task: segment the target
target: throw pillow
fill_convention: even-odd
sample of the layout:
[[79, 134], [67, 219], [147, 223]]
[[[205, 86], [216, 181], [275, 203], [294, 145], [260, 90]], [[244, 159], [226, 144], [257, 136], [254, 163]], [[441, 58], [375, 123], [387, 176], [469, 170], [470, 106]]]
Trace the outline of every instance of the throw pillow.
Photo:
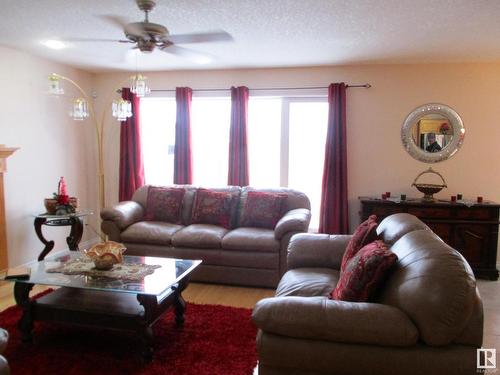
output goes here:
[[247, 195], [240, 226], [245, 227], [255, 227], [273, 229], [284, 214], [285, 202], [287, 198], [287, 194], [279, 193], [271, 193], [250, 191]]
[[338, 283], [330, 296], [332, 299], [356, 302], [364, 302], [369, 301], [385, 278], [387, 271], [397, 262], [397, 256], [388, 249], [386, 244], [383, 241], [377, 240], [362, 248], [353, 258], [348, 261], [346, 268], [341, 274]]
[[147, 202], [146, 205], [145, 220], [150, 221], [160, 221], [179, 224], [181, 220], [181, 214], [182, 204], [185, 192], [185, 189], [181, 188], [160, 187], [150, 186], [148, 190]]
[[223, 192], [218, 192], [200, 188], [197, 190], [193, 206], [191, 223], [210, 224], [221, 226], [227, 229], [231, 229], [231, 215], [232, 209], [237, 200], [235, 193]]
[[341, 272], [345, 269], [347, 262], [362, 248], [366, 245], [374, 241], [377, 237], [376, 229], [378, 225], [376, 221], [377, 217], [374, 215], [370, 215], [368, 219], [359, 225], [353, 234], [353, 235], [347, 246], [342, 260], [341, 267]]

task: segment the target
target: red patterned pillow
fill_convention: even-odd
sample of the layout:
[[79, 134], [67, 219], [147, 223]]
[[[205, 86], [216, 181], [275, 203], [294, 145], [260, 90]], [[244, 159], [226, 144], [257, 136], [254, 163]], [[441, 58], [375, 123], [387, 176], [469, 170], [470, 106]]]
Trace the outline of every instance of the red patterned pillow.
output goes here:
[[181, 188], [160, 187], [150, 186], [148, 190], [147, 202], [146, 205], [145, 220], [150, 221], [161, 221], [178, 224], [180, 223], [182, 204], [185, 192], [185, 189]]
[[386, 276], [387, 272], [397, 261], [397, 256], [388, 249], [386, 244], [383, 241], [377, 240], [362, 248], [353, 258], [349, 260], [344, 271], [342, 271], [337, 285], [330, 295], [332, 299], [357, 302], [364, 302], [369, 301]]
[[236, 201], [236, 197], [234, 193], [224, 192], [218, 192], [200, 188], [197, 190], [192, 212], [192, 217], [191, 222], [194, 224], [198, 223], [205, 224], [211, 224], [221, 226], [228, 229], [231, 229], [231, 215], [232, 209]]
[[377, 217], [374, 215], [370, 215], [369, 218], [358, 226], [346, 248], [346, 250], [343, 256], [341, 267], [341, 271], [344, 271], [347, 263], [361, 248], [377, 239], [376, 229], [378, 225], [376, 221]]
[[277, 223], [284, 214], [285, 202], [287, 198], [287, 194], [279, 193], [271, 193], [250, 191], [247, 195], [240, 226], [245, 227], [256, 227], [274, 229]]

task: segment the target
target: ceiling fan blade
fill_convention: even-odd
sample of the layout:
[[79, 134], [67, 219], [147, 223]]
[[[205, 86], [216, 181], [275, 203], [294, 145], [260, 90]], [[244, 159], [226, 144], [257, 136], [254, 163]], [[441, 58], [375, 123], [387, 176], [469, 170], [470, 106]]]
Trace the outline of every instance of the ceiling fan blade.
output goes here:
[[113, 25], [118, 27], [129, 34], [140, 37], [147, 36], [147, 33], [140, 27], [139, 27], [137, 23], [129, 23], [128, 20], [120, 16], [114, 15], [99, 15], [98, 17]]
[[129, 43], [133, 43], [132, 41], [126, 40], [111, 39], [99, 38], [64, 38], [63, 42], [64, 41], [69, 42], [110, 42]]
[[159, 48], [161, 51], [188, 58], [194, 62], [201, 63], [199, 64], [204, 64], [212, 62], [215, 58], [208, 54], [181, 47], [174, 45], [170, 45]]
[[122, 29], [129, 23], [125, 18], [115, 15], [111, 15], [107, 14], [109, 15], [98, 15], [96, 16], [107, 22]]
[[179, 34], [169, 35], [163, 39], [165, 39], [175, 44], [201, 43], [208, 42], [214, 42], [231, 41], [233, 40], [232, 36], [228, 33], [222, 30], [218, 31], [214, 31], [202, 33], [197, 33]]

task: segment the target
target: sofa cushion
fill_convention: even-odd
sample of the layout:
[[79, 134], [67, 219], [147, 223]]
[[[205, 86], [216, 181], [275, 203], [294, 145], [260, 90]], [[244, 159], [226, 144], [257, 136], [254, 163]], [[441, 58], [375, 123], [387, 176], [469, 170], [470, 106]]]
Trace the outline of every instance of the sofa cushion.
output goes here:
[[145, 214], [144, 219], [148, 221], [162, 221], [177, 224], [179, 224], [181, 220], [181, 212], [182, 204], [185, 192], [185, 189], [181, 188], [173, 188], [149, 186]]
[[351, 259], [348, 262], [345, 269], [341, 273], [339, 282], [331, 294], [331, 299], [356, 302], [367, 302], [372, 298], [380, 285], [384, 280], [389, 270], [397, 261], [397, 256], [389, 250], [384, 242], [377, 240], [365, 246]]
[[241, 222], [242, 214], [247, 201], [248, 193], [253, 191], [255, 192], [278, 193], [288, 195], [283, 208], [284, 212], [287, 212], [294, 209], [301, 208], [311, 209], [310, 204], [309, 198], [303, 193], [293, 189], [285, 188], [270, 188], [266, 189], [260, 188], [255, 188], [250, 186], [246, 186], [241, 188], [240, 198], [238, 212], [239, 212], [238, 219], [238, 223]]
[[176, 232], [183, 228], [181, 225], [163, 222], [147, 221], [143, 221], [130, 225], [127, 229], [121, 233], [121, 240], [124, 242], [170, 245], [172, 237]]
[[280, 248], [280, 242], [275, 239], [274, 232], [273, 230], [262, 228], [237, 228], [227, 233], [222, 240], [222, 249], [243, 250], [262, 252], [277, 252]]
[[284, 203], [287, 198], [287, 194], [277, 193], [269, 193], [250, 191], [247, 196], [246, 203], [244, 207], [240, 227], [254, 227], [274, 229], [277, 223], [284, 214]]
[[172, 244], [177, 247], [209, 248], [220, 248], [223, 237], [228, 231], [227, 229], [217, 226], [209, 224], [192, 224], [176, 232], [172, 239]]
[[220, 259], [218, 265], [224, 266], [237, 267], [256, 269], [260, 269], [275, 270], [279, 269], [279, 252], [257, 252], [244, 250], [242, 251], [232, 249], [227, 251], [223, 249], [219, 251], [220, 255]]
[[200, 188], [197, 190], [193, 206], [191, 224], [211, 224], [230, 229], [231, 225], [231, 213], [234, 206], [237, 202], [237, 198], [235, 194], [224, 192], [218, 192]]
[[280, 281], [276, 291], [276, 296], [299, 296], [303, 297], [316, 296], [328, 296], [339, 280], [339, 272], [340, 271], [328, 268], [300, 268], [287, 271]]
[[376, 231], [377, 227], [376, 216], [374, 215], [370, 215], [369, 218], [358, 226], [346, 248], [342, 261], [341, 266], [341, 271], [344, 271], [349, 260], [355, 256], [358, 251], [366, 245], [374, 241], [377, 237], [377, 233]]

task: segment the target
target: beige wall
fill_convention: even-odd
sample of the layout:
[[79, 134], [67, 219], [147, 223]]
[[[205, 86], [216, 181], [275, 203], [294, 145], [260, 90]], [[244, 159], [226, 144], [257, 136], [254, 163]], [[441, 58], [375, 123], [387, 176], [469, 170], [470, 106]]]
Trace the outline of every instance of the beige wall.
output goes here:
[[[441, 102], [449, 105], [461, 115], [466, 128], [465, 142], [461, 150], [449, 160], [437, 164], [433, 167], [443, 174], [449, 186], [437, 196], [445, 199], [460, 192], [466, 197], [481, 195], [488, 199], [500, 201], [500, 173], [497, 160], [500, 160], [500, 129], [497, 122], [500, 117], [499, 93], [500, 81], [500, 64], [425, 64], [421, 65], [374, 65], [342, 67], [315, 67], [291, 69], [270, 69], [160, 72], [148, 73], [149, 83], [153, 89], [171, 89], [177, 86], [189, 86], [193, 88], [227, 88], [233, 85], [246, 85], [250, 87], [323, 86], [331, 82], [366, 83], [373, 84], [371, 89], [349, 89], [347, 100], [349, 195], [351, 226], [358, 223], [358, 195], [378, 195], [388, 190], [397, 195], [405, 192], [408, 196], [420, 196], [419, 192], [410, 186], [417, 174], [429, 166], [411, 158], [402, 148], [400, 138], [400, 127], [407, 114], [416, 107], [426, 102]], [[110, 119], [107, 124], [106, 158], [108, 202], [117, 202], [119, 127]], [[119, 87], [128, 75], [124, 73], [105, 73], [96, 75], [93, 87], [99, 92], [111, 92], [113, 87]]]
[[[52, 72], [57, 72], [80, 82], [88, 90], [92, 79], [90, 74], [26, 54], [16, 50], [0, 47], [0, 70], [2, 74], [2, 87], [0, 91], [0, 143], [21, 148], [8, 161], [8, 171], [5, 175], [5, 188], [9, 265], [14, 266], [36, 259], [43, 246], [34, 233], [32, 214], [44, 212], [43, 199], [52, 195], [57, 189], [57, 184], [60, 176], [65, 176], [70, 194], [78, 196], [82, 207], [96, 208], [96, 176], [94, 166], [94, 134], [89, 121], [75, 122], [69, 118], [70, 98], [77, 93], [66, 85], [66, 95], [62, 97], [47, 96], [47, 76]], [[69, 227], [51, 228], [44, 227], [46, 238], [56, 240], [55, 251], [67, 248], [66, 237], [69, 233]], [[94, 238], [95, 234], [86, 227], [82, 241]], [[89, 223], [95, 227], [96, 221], [94, 217]]]

